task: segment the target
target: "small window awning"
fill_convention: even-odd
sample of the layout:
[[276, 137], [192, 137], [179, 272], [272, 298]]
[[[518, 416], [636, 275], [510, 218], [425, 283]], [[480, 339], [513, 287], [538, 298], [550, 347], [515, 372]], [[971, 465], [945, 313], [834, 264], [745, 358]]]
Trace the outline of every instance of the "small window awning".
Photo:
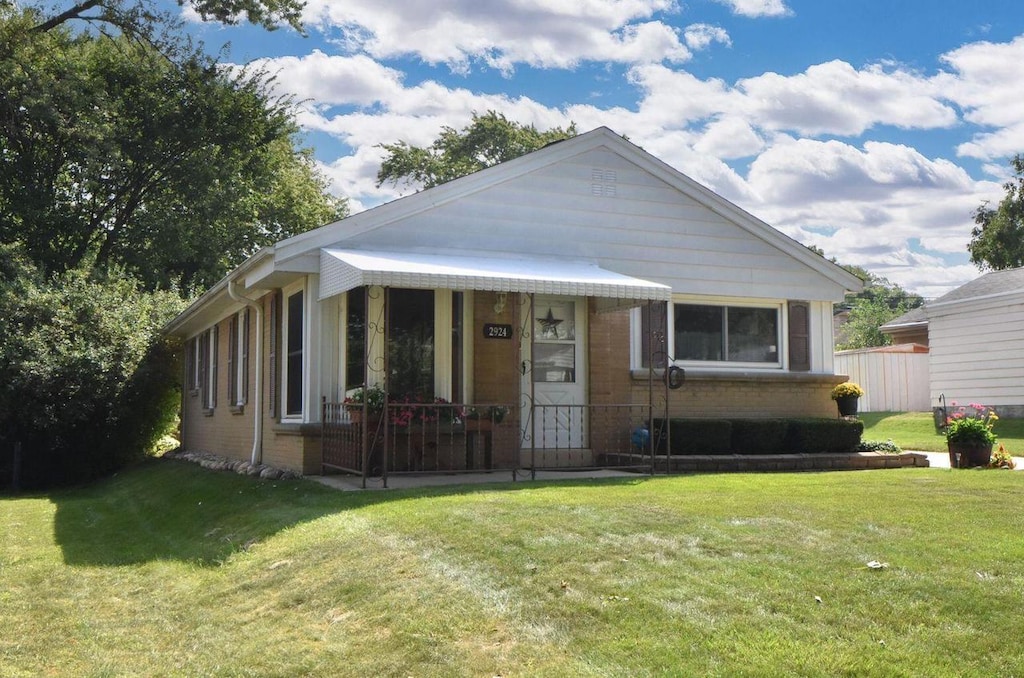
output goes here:
[[320, 300], [331, 297], [364, 285], [424, 289], [441, 289], [531, 293], [551, 295], [593, 297], [613, 301], [605, 307], [622, 307], [645, 301], [668, 301], [671, 296], [671, 288], [665, 285], [632, 277], [604, 269], [590, 262], [551, 258], [505, 258], [439, 254], [435, 253], [366, 251], [326, 248], [320, 250]]

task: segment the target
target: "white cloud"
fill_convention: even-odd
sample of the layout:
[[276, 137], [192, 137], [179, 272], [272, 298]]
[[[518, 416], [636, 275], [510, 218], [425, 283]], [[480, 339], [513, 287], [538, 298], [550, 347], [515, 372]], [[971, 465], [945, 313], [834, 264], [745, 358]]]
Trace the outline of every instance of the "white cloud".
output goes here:
[[701, 50], [707, 48], [712, 42], [718, 42], [727, 46], [731, 46], [731, 40], [728, 34], [723, 28], [702, 23], [688, 25], [684, 30], [684, 36], [687, 46], [694, 50]]
[[756, 155], [766, 146], [764, 139], [742, 117], [728, 116], [711, 123], [705, 128], [704, 132], [694, 145], [695, 150], [721, 159], [736, 159]]
[[974, 135], [971, 141], [960, 145], [957, 150], [960, 155], [988, 160], [1007, 156], [1024, 150], [1024, 97], [1020, 96], [1024, 88], [1024, 36], [1020, 36], [1007, 43], [980, 42], [967, 45], [945, 54], [940, 58], [955, 71], [937, 76], [936, 83], [945, 96], [963, 109], [965, 120], [987, 129]]
[[301, 57], [289, 56], [256, 60], [250, 65], [264, 69], [276, 77], [276, 87], [294, 95], [298, 102], [311, 101], [317, 106], [347, 105], [370, 106], [378, 102], [394, 100], [403, 95], [402, 72], [384, 66], [364, 55], [348, 56], [327, 55], [318, 49], [309, 54]]
[[907, 129], [925, 129], [949, 127], [957, 123], [956, 110], [938, 100], [933, 83], [920, 75], [897, 68], [886, 69], [880, 65], [871, 65], [859, 71], [841, 60], [808, 67], [804, 73], [788, 76], [771, 73], [738, 81], [736, 89], [743, 93], [743, 106], [748, 116], [759, 125], [772, 129], [796, 131], [808, 135], [834, 134], [841, 135], [859, 135], [874, 125], [886, 124]]
[[509, 73], [520, 63], [543, 68], [571, 68], [584, 60], [627, 63], [670, 61], [679, 62], [690, 59], [690, 52], [670, 25], [652, 18], [659, 13], [676, 11], [674, 0], [593, 0], [581, 1], [520, 0], [516, 2], [480, 2], [476, 0], [439, 0], [427, 3], [411, 0], [382, 3], [372, 0], [349, 0], [342, 3], [329, 0], [309, 0], [303, 18], [349, 50], [362, 51], [378, 59], [415, 56], [430, 64], [445, 64], [457, 72], [467, 72], [474, 60]]
[[786, 6], [783, 0], [715, 0], [731, 8], [733, 13], [739, 15], [749, 17], [776, 16], [787, 16], [792, 14], [791, 10]]

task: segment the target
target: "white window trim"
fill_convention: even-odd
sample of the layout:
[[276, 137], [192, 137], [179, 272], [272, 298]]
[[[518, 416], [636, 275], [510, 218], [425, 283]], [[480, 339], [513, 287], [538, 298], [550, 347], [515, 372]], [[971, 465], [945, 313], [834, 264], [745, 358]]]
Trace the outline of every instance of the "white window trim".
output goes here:
[[[281, 334], [280, 361], [281, 365], [279, 393], [280, 421], [285, 422], [303, 422], [309, 408], [308, 397], [306, 385], [309, 381], [309, 369], [308, 350], [310, 338], [309, 333], [309, 296], [306, 292], [305, 280], [301, 280], [282, 289], [281, 300]], [[288, 413], [288, 392], [289, 378], [288, 369], [289, 357], [288, 353], [289, 341], [288, 335], [290, 308], [289, 299], [298, 292], [303, 292], [303, 306], [302, 383], [300, 387], [302, 396], [302, 410], [297, 413]]]
[[233, 374], [228, 377], [234, 379], [234, 387], [235, 401], [229, 404], [239, 409], [248, 403], [245, 380], [248, 357], [247, 352], [247, 342], [249, 331], [247, 310], [243, 310], [236, 313], [235, 324], [236, 333], [234, 351]]
[[[774, 373], [788, 369], [788, 316], [786, 312], [787, 300], [771, 300], [751, 298], [686, 295], [675, 294], [667, 305], [667, 350], [669, 356], [675, 356], [675, 337], [674, 324], [676, 304], [682, 304], [747, 308], [771, 308], [776, 310], [778, 320], [777, 353], [778, 359], [775, 363], [757, 362], [678, 360], [671, 361], [673, 365], [696, 371], [702, 370], [715, 371], [761, 371]], [[642, 309], [638, 307], [631, 310], [630, 334], [631, 365], [633, 369], [642, 369], [643, 362], [641, 354], [643, 344], [641, 315]]]
[[207, 357], [206, 376], [205, 383], [201, 384], [201, 388], [205, 390], [206, 395], [205, 399], [206, 409], [210, 411], [216, 409], [216, 402], [218, 355], [219, 333], [215, 324], [206, 330]]
[[189, 377], [189, 390], [192, 395], [198, 395], [202, 386], [200, 383], [200, 377], [201, 371], [200, 367], [201, 357], [201, 338], [204, 333], [200, 333], [192, 337], [191, 342], [191, 350], [192, 354], [191, 367], [191, 373]]
[[[451, 376], [453, 366], [451, 361], [453, 316], [452, 289], [434, 289], [434, 396], [451, 401], [453, 386]], [[347, 327], [347, 305], [342, 303], [338, 323], [339, 343], [339, 394], [343, 396], [352, 394], [356, 389], [344, 390], [347, 376], [344, 372], [345, 366]], [[464, 291], [463, 302], [463, 318], [464, 338], [462, 350], [464, 365], [471, 365], [473, 356], [472, 335], [472, 294]], [[384, 321], [384, 288], [373, 286], [370, 291], [367, 307], [367, 316], [370, 323], [376, 317], [378, 326]], [[382, 336], [379, 341], [371, 341], [369, 361], [371, 365], [384, 363], [384, 342]], [[380, 386], [383, 380], [383, 374], [367, 366], [366, 378], [370, 386]], [[472, 380], [468, 368], [463, 375], [463, 392], [469, 400]]]

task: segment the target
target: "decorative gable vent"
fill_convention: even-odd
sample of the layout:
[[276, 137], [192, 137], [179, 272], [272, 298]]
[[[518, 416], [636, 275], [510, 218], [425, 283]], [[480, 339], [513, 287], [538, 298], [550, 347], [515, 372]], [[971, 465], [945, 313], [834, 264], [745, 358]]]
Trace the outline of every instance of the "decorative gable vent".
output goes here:
[[616, 171], [607, 169], [593, 168], [592, 173], [591, 193], [595, 196], [612, 197], [616, 197]]

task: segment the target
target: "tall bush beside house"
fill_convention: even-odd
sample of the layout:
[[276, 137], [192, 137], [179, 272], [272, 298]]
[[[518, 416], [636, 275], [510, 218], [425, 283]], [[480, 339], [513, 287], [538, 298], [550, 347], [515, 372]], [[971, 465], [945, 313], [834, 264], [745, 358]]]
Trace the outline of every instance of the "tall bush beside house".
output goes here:
[[166, 430], [176, 413], [180, 377], [172, 349], [160, 337], [158, 329], [184, 305], [181, 299], [170, 293], [142, 293], [135, 282], [115, 273], [98, 280], [76, 269], [47, 280], [14, 245], [0, 245], [0, 489], [10, 484], [14, 443], [22, 445], [20, 486], [35, 488], [86, 481], [109, 473], [144, 454]]

